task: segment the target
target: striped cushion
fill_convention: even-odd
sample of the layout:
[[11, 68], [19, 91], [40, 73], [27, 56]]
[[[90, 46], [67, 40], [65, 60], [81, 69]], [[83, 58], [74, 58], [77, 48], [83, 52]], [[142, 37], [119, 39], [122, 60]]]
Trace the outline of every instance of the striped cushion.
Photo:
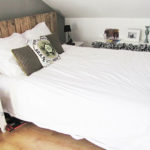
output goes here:
[[64, 51], [60, 42], [56, 34], [49, 34], [51, 35], [46, 35], [47, 39], [51, 42], [52, 46], [54, 47], [58, 54], [60, 54], [64, 52]]
[[13, 49], [12, 52], [17, 60], [18, 63], [21, 68], [25, 73], [25, 74], [29, 76], [31, 74], [36, 71], [41, 70], [39, 69], [43, 68], [41, 63], [40, 62], [38, 58], [31, 48], [28, 46], [20, 48], [16, 49]]

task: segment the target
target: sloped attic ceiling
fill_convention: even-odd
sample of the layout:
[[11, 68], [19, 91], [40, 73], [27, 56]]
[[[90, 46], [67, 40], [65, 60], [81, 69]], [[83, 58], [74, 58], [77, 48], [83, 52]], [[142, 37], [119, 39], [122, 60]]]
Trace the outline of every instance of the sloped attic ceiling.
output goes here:
[[45, 2], [51, 7], [56, 10], [60, 12], [63, 16], [68, 17], [110, 17], [114, 17], [137, 18], [149, 18], [150, 16], [150, 0], [42, 0]]

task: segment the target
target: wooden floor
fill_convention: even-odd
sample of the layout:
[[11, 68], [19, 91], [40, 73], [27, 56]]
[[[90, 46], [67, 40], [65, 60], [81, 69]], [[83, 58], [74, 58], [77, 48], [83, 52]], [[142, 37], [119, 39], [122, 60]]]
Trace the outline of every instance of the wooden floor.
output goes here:
[[40, 128], [32, 124], [28, 123], [23, 126], [10, 133], [11, 132], [7, 132], [3, 134], [0, 131], [0, 150], [104, 150], [96, 146], [85, 140], [75, 140], [69, 136], [67, 135], [62, 134], [49, 130]]

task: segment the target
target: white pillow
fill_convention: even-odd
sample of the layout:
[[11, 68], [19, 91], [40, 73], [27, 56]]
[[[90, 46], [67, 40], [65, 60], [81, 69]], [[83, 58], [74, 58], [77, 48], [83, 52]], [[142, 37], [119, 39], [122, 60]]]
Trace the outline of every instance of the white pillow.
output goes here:
[[25, 74], [23, 72], [18, 65], [15, 58], [12, 53], [11, 50], [14, 49], [26, 46], [27, 44], [27, 40], [24, 38], [23, 38], [21, 34], [16, 33], [12, 34], [10, 37], [4, 38], [0, 38], [0, 71], [1, 73], [11, 77], [14, 76]]
[[28, 40], [31, 40], [39, 38], [41, 36], [51, 34], [51, 32], [45, 23], [46, 22], [42, 22], [38, 24], [33, 28], [24, 32], [22, 35], [22, 36]]
[[21, 34], [17, 33], [13, 33], [11, 36], [4, 38], [0, 38], [0, 50], [7, 49], [9, 49], [11, 47], [12, 48], [16, 48], [20, 47], [25, 43], [28, 41], [24, 38], [23, 38]]

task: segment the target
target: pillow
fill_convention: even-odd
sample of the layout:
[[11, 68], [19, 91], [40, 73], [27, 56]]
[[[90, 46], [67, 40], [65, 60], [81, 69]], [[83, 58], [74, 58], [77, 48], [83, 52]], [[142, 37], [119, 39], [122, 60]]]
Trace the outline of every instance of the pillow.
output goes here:
[[28, 41], [24, 38], [23, 38], [21, 34], [17, 33], [13, 33], [11, 36], [4, 38], [0, 38], [0, 53], [2, 50], [9, 49], [10, 49], [10, 47], [16, 48], [26, 44], [27, 42]]
[[47, 26], [46, 26], [45, 22], [42, 22], [38, 24], [33, 28], [24, 32], [22, 35], [25, 39], [30, 40], [36, 39], [43, 35], [47, 35], [52, 33], [51, 32]]
[[56, 49], [57, 53], [60, 54], [64, 52], [64, 51], [60, 42], [56, 34], [49, 34], [51, 35], [46, 35], [47, 39], [51, 42], [52, 46]]
[[20, 48], [16, 49], [13, 49], [12, 52], [17, 60], [17, 61], [21, 68], [28, 76], [34, 72], [39, 70], [43, 67], [42, 66], [38, 58], [31, 48], [28, 46]]
[[44, 67], [49, 65], [50, 64], [54, 61], [55, 61], [60, 58], [58, 53], [57, 53], [55, 48], [53, 47], [51, 43], [45, 36], [41, 36], [41, 37], [37, 39], [31, 40], [28, 42], [29, 45], [35, 53], [39, 59], [42, 65], [43, 67], [44, 65]]
[[10, 36], [6, 38], [0, 38], [0, 71], [1, 73], [11, 77], [13, 76], [22, 75], [24, 74], [20, 68], [19, 67], [14, 57], [11, 52], [11, 49], [13, 49], [25, 46], [26, 44], [27, 46], [27, 40], [24, 38], [23, 38], [21, 34], [15, 33]]

